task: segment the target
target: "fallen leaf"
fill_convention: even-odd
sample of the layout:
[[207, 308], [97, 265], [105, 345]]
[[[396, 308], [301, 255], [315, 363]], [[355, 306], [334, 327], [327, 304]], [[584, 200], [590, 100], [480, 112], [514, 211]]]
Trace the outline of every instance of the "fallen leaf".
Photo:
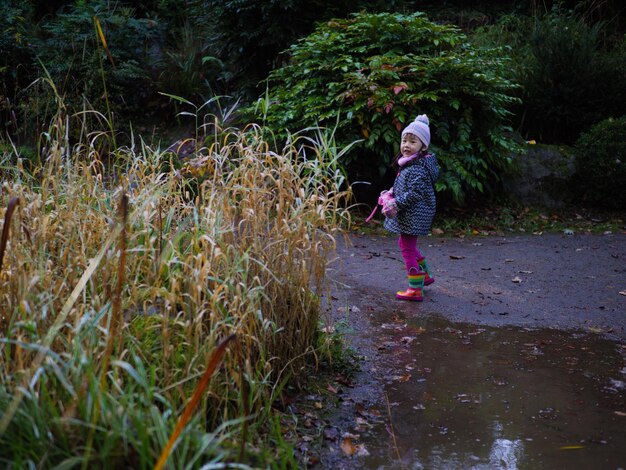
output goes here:
[[322, 403], [320, 402], [315, 402], [314, 404], [315, 408], [320, 409], [324, 408], [323, 407]]
[[357, 450], [356, 446], [353, 444], [351, 439], [349, 438], [344, 438], [340, 446], [342, 451], [343, 451], [346, 456], [351, 456], [355, 454]]
[[531, 274], [534, 272], [532, 271], [522, 270], [520, 271], [518, 272], [520, 273], [527, 274]]
[[517, 276], [512, 279], [513, 284], [514, 283], [521, 283], [522, 281], [523, 280], [519, 277]]
[[332, 393], [335, 394], [337, 394], [338, 393], [338, 389], [334, 387], [330, 384], [327, 385], [327, 390]]
[[505, 261], [503, 262], [507, 263], [514, 262], [514, 259], [505, 259]]
[[465, 258], [465, 256], [461, 255], [449, 255], [450, 259], [456, 260], [460, 260]]
[[455, 397], [455, 399], [461, 403], [468, 403], [470, 402], [469, 398], [467, 394], [457, 394]]
[[431, 231], [433, 235], [443, 235], [445, 233], [442, 229], [436, 228], [435, 228]]
[[306, 453], [306, 458], [308, 462], [308, 464], [312, 466], [316, 466], [320, 461], [320, 457], [314, 454], [313, 455], [310, 451]]
[[585, 448], [584, 447], [583, 445], [571, 445], [569, 446], [563, 446], [558, 449], [563, 450], [573, 450]]
[[360, 309], [356, 306], [351, 306], [349, 307], [339, 307], [337, 310], [340, 312], [345, 313], [347, 312], [360, 313]]
[[349, 387], [354, 387], [354, 382], [348, 378], [342, 375], [339, 375], [335, 377], [335, 380], [340, 384]]
[[625, 296], [626, 296], [626, 290], [622, 291], [620, 291], [619, 294]]

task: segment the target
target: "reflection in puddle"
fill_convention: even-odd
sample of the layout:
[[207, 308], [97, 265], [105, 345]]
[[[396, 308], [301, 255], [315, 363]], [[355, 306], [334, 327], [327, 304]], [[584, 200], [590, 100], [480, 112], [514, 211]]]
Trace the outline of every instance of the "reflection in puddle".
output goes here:
[[625, 468], [626, 464], [626, 406], [624, 346], [594, 336], [550, 330], [534, 330], [514, 328], [492, 328], [450, 323], [433, 317], [413, 318], [408, 314], [381, 321], [378, 333], [379, 366], [375, 372], [385, 383], [385, 402], [377, 405], [385, 421], [363, 428], [358, 438], [370, 454], [354, 460], [343, 468], [486, 469], [551, 468]]
[[520, 461], [523, 454], [523, 445], [520, 439], [514, 441], [499, 438], [494, 441], [490, 454], [489, 468], [499, 468], [514, 469], [518, 468], [518, 462]]

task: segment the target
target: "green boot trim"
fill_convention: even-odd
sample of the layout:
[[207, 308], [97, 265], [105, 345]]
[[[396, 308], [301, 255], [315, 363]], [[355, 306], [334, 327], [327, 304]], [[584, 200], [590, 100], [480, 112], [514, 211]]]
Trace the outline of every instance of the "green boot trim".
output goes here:
[[431, 274], [428, 264], [425, 258], [426, 257], [422, 257], [417, 260], [419, 266], [421, 271], [425, 272], [425, 276], [424, 285], [429, 285], [433, 283], [435, 279], [434, 278]]

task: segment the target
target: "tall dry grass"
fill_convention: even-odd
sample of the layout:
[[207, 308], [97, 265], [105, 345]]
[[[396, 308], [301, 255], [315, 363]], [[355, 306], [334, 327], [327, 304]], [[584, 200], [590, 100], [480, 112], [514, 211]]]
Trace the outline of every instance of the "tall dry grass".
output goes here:
[[[259, 127], [250, 126], [242, 130], [220, 128], [217, 119], [211, 146], [200, 147], [183, 167], [175, 171], [171, 156], [137, 138], [129, 147], [115, 148], [106, 159], [100, 154], [107, 132], [85, 134], [84, 142], [69, 143], [68, 122], [60, 113], [44, 135], [46, 162], [33, 176], [3, 157], [0, 221], [11, 198], [20, 199], [10, 227], [0, 278], [0, 405], [5, 419], [0, 424], [0, 461], [14, 465], [129, 465], [143, 468], [153, 466], [214, 347], [224, 337], [236, 335], [219, 372], [212, 379], [202, 401], [201, 412], [183, 432], [169, 463], [175, 468], [191, 468], [202, 462], [228, 461], [252, 453], [248, 428], [267, 424], [271, 404], [288, 377], [297, 377], [307, 360], [316, 353], [325, 268], [341, 226], [350, 219], [344, 205], [347, 196], [331, 133], [318, 130], [315, 138], [295, 135], [280, 152], [273, 151]], [[128, 213], [124, 218], [118, 208], [123, 197], [128, 197]]]

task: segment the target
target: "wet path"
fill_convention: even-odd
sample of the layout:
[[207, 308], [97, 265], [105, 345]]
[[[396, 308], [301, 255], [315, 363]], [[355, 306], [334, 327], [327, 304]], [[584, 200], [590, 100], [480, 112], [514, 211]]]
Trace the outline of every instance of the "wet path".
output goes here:
[[[362, 439], [372, 454], [363, 462], [377, 468], [399, 454], [403, 462], [424, 465], [430, 468], [591, 468], [601, 463], [601, 468], [617, 468], [626, 463], [626, 420], [621, 414], [626, 412], [623, 360], [613, 343], [589, 335], [569, 334], [549, 330], [493, 329], [433, 320], [408, 320], [405, 327], [402, 319], [398, 318], [394, 329], [387, 336], [381, 366], [397, 448], [375, 451], [373, 445], [382, 438], [375, 433]], [[409, 356], [398, 361], [397, 354]]]
[[[455, 288], [452, 281], [429, 292], [432, 302], [416, 303], [397, 302], [371, 289], [373, 284], [385, 285], [385, 280], [363, 275], [365, 271], [348, 269], [339, 279], [343, 288], [336, 293], [336, 317], [340, 324], [347, 325], [348, 338], [357, 351], [364, 356], [363, 368], [356, 378], [354, 387], [342, 387], [335, 412], [328, 419], [328, 427], [336, 430], [321, 457], [321, 466], [326, 468], [421, 469], [481, 469], [626, 468], [626, 342], [622, 339], [580, 330], [575, 323], [571, 329], [546, 328], [552, 319], [546, 318], [533, 324], [505, 324], [499, 315], [496, 326], [475, 321], [458, 321], [459, 312], [438, 312], [434, 308], [443, 303], [441, 292]], [[554, 295], [555, 315], [562, 319], [566, 316], [558, 307], [560, 299]], [[530, 302], [526, 309], [531, 318], [537, 315]], [[379, 266], [384, 274], [388, 261], [379, 260]], [[491, 282], [491, 289], [504, 290], [511, 281], [503, 288]], [[618, 298], [614, 304], [619, 314], [622, 300]], [[616, 283], [626, 280], [618, 275]]]
[[579, 468], [626, 468], [626, 348], [596, 335], [540, 329], [478, 327], [474, 325], [448, 322], [437, 317], [411, 318], [401, 315], [378, 316], [379, 332], [371, 338], [377, 352], [364, 373], [369, 376], [369, 383], [345, 392], [342, 397], [343, 415], [336, 424], [342, 428], [341, 437], [325, 462], [336, 468], [425, 468], [448, 469]]

